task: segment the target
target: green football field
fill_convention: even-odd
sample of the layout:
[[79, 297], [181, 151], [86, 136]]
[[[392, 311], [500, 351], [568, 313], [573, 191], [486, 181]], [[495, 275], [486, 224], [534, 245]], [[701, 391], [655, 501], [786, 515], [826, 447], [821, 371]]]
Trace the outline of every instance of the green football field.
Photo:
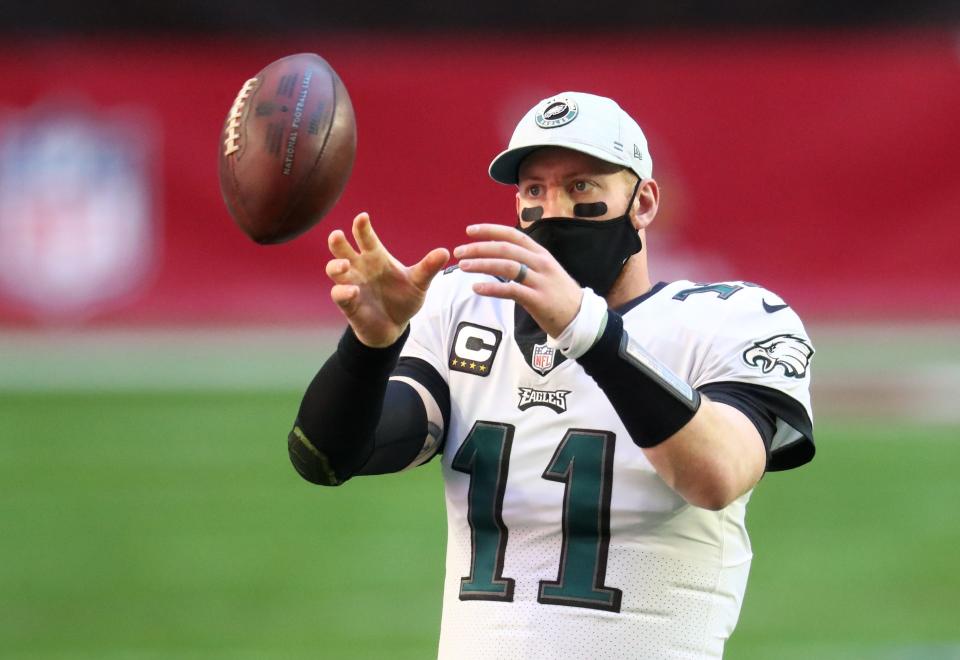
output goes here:
[[[287, 461], [285, 436], [299, 402], [300, 388], [204, 389], [2, 391], [0, 401], [0, 658], [428, 658], [434, 656], [439, 626], [445, 533], [441, 483], [436, 463], [401, 475], [357, 479], [338, 489], [321, 489], [300, 480]], [[850, 658], [960, 658], [960, 496], [960, 427], [954, 423], [856, 422], [834, 417], [817, 420], [818, 459], [799, 471], [767, 475], [754, 493], [748, 517], [756, 556], [739, 627], [728, 646], [727, 657], [765, 659]]]
[[[0, 501], [4, 531], [0, 540], [0, 653], [12, 658], [223, 657], [426, 658], [434, 652], [439, 620], [444, 537], [441, 483], [436, 465], [401, 475], [356, 480], [338, 489], [319, 489], [299, 480], [287, 463], [284, 434], [298, 401], [299, 393], [155, 393], [4, 395], [0, 407], [4, 436], [0, 451]], [[800, 472], [768, 475], [755, 492], [750, 518], [756, 556], [741, 623], [727, 650], [732, 658], [957, 657], [960, 527], [956, 510], [960, 461], [956, 427], [820, 424], [818, 460]]]

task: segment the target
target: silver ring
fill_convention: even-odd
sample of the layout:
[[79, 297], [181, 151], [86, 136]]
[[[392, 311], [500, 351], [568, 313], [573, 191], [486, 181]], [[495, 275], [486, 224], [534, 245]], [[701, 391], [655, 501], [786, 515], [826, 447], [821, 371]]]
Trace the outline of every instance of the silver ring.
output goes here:
[[518, 272], [516, 276], [512, 281], [518, 283], [518, 284], [523, 282], [526, 276], [528, 271], [528, 267], [526, 264], [520, 263], [520, 267]]

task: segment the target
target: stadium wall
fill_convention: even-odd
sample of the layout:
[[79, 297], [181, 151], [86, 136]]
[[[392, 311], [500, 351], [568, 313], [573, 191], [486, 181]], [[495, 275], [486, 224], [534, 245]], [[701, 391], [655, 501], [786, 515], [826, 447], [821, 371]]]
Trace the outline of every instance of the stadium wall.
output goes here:
[[[199, 323], [281, 324], [323, 321], [335, 313], [327, 296], [325, 235], [363, 209], [370, 212], [381, 237], [400, 259], [410, 262], [434, 246], [459, 244], [465, 223], [481, 220], [513, 223], [512, 191], [486, 178], [488, 161], [506, 144], [516, 119], [537, 99], [569, 88], [613, 96], [640, 121], [648, 136], [662, 193], [661, 213], [649, 235], [654, 279], [747, 279], [777, 290], [807, 318], [836, 321], [960, 319], [960, 185], [960, 121], [960, 55], [952, 31], [759, 33], [662, 37], [555, 35], [534, 40], [465, 34], [395, 37], [372, 33], [262, 40], [211, 38], [6, 41], [0, 48], [4, 84], [0, 90], [0, 325], [175, 325]], [[355, 172], [340, 203], [316, 230], [287, 245], [259, 248], [235, 229], [220, 198], [216, 169], [221, 123], [240, 85], [269, 61], [299, 50], [319, 52], [337, 69], [352, 95], [360, 132]]]

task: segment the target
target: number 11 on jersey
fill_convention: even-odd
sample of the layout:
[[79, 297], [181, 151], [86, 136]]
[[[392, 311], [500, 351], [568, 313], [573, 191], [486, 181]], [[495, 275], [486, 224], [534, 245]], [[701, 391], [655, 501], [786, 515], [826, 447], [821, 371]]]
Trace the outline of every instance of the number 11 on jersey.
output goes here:
[[502, 519], [502, 509], [514, 429], [513, 425], [477, 421], [451, 462], [452, 469], [471, 475], [468, 496], [468, 520], [471, 530], [471, 546], [472, 554], [470, 575], [461, 578], [460, 599], [513, 601], [514, 579], [502, 577], [504, 557], [509, 533]]
[[[562, 519], [562, 547], [557, 580], [540, 580], [538, 602], [619, 612], [622, 591], [604, 584], [610, 538], [609, 524], [615, 437], [612, 432], [584, 429], [570, 429], [565, 434], [542, 477], [565, 485]], [[470, 476], [467, 519], [471, 529], [471, 567], [469, 576], [461, 578], [460, 600], [513, 601], [514, 579], [502, 575], [509, 532], [501, 517], [514, 431], [513, 425], [477, 420], [452, 460], [451, 468]]]
[[610, 509], [615, 435], [611, 432], [582, 429], [571, 429], [566, 432], [542, 478], [565, 484], [562, 527], [563, 531], [563, 542], [558, 576], [556, 581], [541, 580], [538, 599], [540, 603], [582, 607], [619, 612], [622, 593], [620, 589], [604, 586], [610, 538]]

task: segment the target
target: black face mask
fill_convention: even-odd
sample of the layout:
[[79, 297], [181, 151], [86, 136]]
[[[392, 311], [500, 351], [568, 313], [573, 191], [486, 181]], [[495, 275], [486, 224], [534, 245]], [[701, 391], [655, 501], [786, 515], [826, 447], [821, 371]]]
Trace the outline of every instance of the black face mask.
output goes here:
[[[601, 296], [606, 296], [619, 276], [627, 260], [643, 248], [637, 231], [632, 224], [628, 214], [641, 181], [638, 181], [624, 214], [615, 218], [601, 221], [559, 217], [555, 218], [539, 218], [542, 208], [524, 209], [521, 217], [525, 220], [535, 220], [529, 227], [520, 229], [549, 251], [565, 270], [583, 287], [588, 287]], [[576, 204], [573, 212], [580, 215], [604, 215], [607, 206], [601, 202], [593, 204]]]

